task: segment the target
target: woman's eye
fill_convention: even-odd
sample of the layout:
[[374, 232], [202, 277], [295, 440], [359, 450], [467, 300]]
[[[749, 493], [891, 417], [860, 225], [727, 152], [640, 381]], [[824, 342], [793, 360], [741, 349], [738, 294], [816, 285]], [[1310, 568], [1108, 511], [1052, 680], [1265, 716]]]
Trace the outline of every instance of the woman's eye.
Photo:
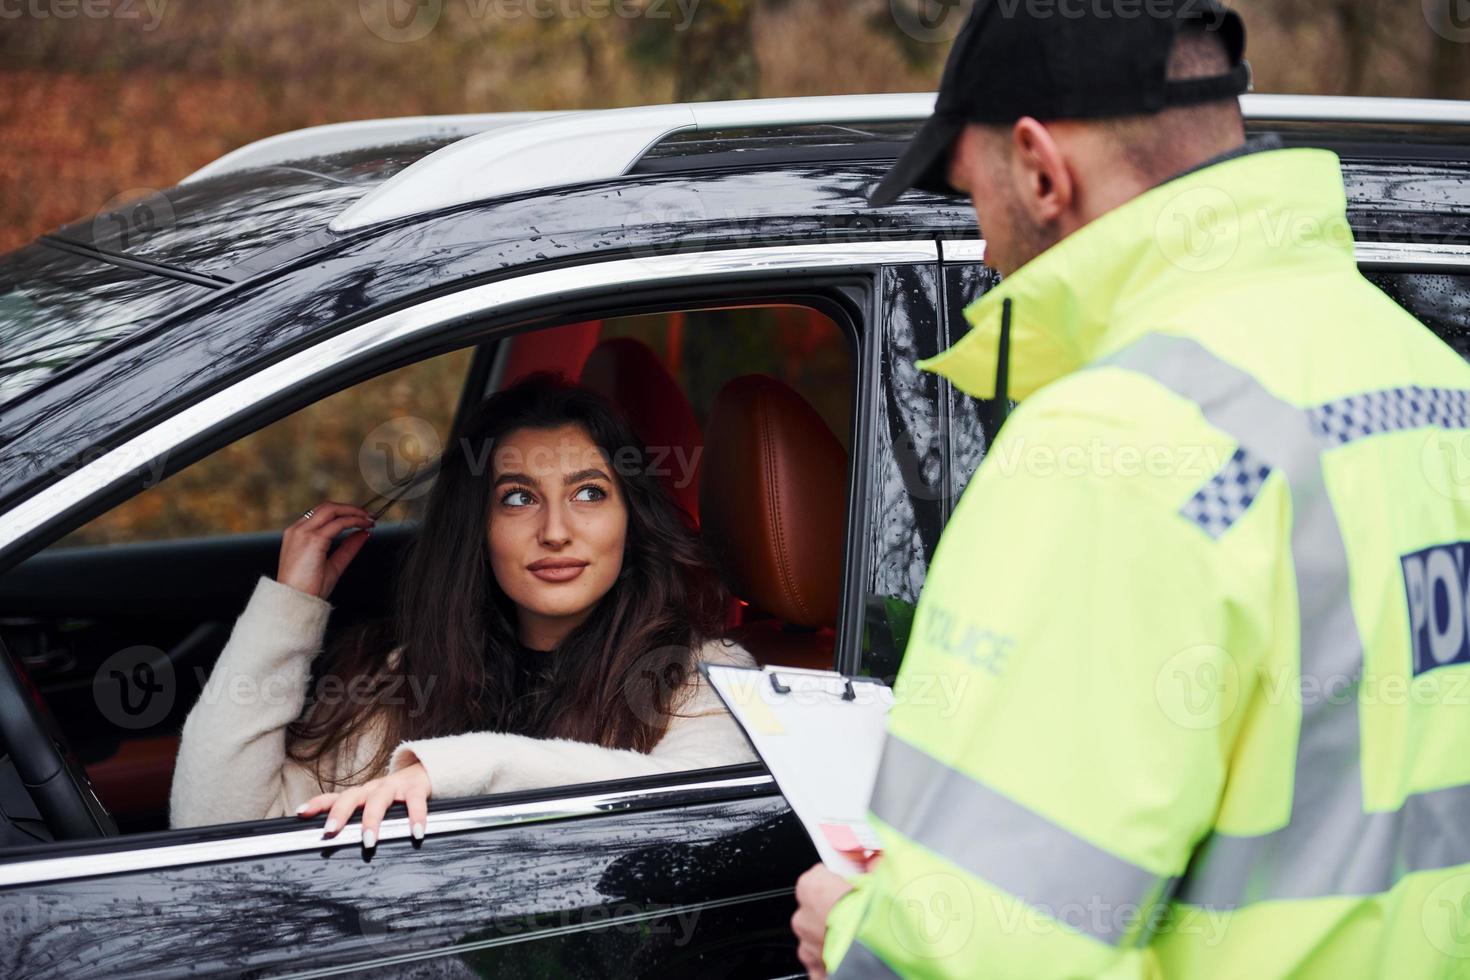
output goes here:
[[607, 497], [606, 491], [599, 487], [589, 485], [578, 489], [573, 499], [578, 501], [587, 502], [599, 501]]
[[501, 501], [503, 505], [514, 507], [518, 507], [525, 506], [531, 503], [531, 496], [526, 490], [512, 490], [503, 496]]

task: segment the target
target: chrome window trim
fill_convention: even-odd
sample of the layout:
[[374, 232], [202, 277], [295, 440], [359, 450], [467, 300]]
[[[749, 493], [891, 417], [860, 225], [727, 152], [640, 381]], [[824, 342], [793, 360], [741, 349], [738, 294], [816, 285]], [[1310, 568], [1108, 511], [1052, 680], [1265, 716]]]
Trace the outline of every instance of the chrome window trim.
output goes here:
[[1356, 246], [1356, 257], [1359, 264], [1373, 268], [1388, 268], [1405, 265], [1421, 267], [1442, 268], [1449, 272], [1458, 269], [1470, 269], [1470, 246], [1433, 243], [1358, 242]]
[[1455, 100], [1273, 94], [1250, 93], [1239, 97], [1243, 115], [1249, 121], [1291, 121], [1437, 125], [1470, 125], [1470, 102]]
[[192, 439], [249, 412], [262, 403], [351, 363], [448, 325], [536, 301], [558, 300], [602, 290], [744, 274], [831, 270], [892, 264], [937, 262], [939, 248], [934, 240], [886, 242], [877, 241], [746, 248], [619, 259], [527, 274], [449, 294], [376, 318], [266, 367], [170, 417], [16, 505], [0, 521], [0, 554], [40, 527], [96, 495], [118, 487], [134, 473], [153, 464]]
[[985, 239], [975, 240], [944, 240], [940, 242], [942, 261], [946, 263], [980, 263], [984, 261], [986, 250], [986, 243]]
[[[235, 861], [354, 845], [361, 843], [361, 822], [353, 822], [328, 840], [319, 826], [221, 840], [162, 845], [102, 853], [18, 859], [0, 863], [0, 887], [156, 870], [222, 861]], [[646, 807], [688, 802], [690, 794], [706, 793], [715, 800], [733, 791], [777, 791], [770, 775], [757, 775], [630, 790], [613, 790], [561, 799], [493, 805], [459, 811], [430, 813], [425, 828], [425, 840], [436, 834], [483, 830], [515, 824], [544, 822], [626, 810], [635, 805]], [[411, 837], [407, 816], [383, 820], [378, 835], [380, 842]]]
[[[1448, 271], [1459, 269], [1470, 269], [1470, 245], [1433, 243], [1377, 242], [1358, 242], [1355, 246], [1355, 256], [1358, 263], [1371, 268], [1388, 268], [1399, 266], [1438, 268], [1442, 267]], [[985, 240], [940, 240], [943, 263], [960, 263], [983, 262], [986, 250]]]

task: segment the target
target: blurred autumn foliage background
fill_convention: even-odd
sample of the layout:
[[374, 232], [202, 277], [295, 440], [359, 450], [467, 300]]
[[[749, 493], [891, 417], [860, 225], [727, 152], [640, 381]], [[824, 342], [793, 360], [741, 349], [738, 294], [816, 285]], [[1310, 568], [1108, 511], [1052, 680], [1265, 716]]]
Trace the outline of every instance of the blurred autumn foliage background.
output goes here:
[[[954, 0], [0, 0], [0, 250], [7, 250], [66, 222], [89, 215], [119, 195], [168, 186], [217, 156], [257, 138], [315, 124], [384, 116], [553, 108], [594, 108], [684, 100], [932, 89], [965, 5]], [[1258, 91], [1463, 98], [1470, 96], [1470, 25], [1455, 17], [1457, 0], [1237, 0], [1250, 29], [1250, 50]]]
[[[402, 115], [603, 107], [727, 98], [931, 90], [969, 3], [964, 0], [0, 0], [0, 252], [118, 201], [172, 185], [198, 167], [254, 139], [317, 124]], [[74, 533], [67, 544], [277, 528], [322, 498], [360, 500], [365, 495], [357, 455], [385, 420], [418, 418], [444, 434], [468, 360], [460, 351], [347, 390], [216, 453]], [[1470, 31], [1461, 0], [1237, 0], [1248, 25], [1257, 92], [1470, 98]]]

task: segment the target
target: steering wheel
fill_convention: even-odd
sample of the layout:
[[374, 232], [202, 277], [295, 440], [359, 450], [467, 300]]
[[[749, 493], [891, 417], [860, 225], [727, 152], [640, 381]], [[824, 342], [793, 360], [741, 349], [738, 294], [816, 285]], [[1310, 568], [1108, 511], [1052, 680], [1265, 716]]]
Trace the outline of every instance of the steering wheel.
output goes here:
[[115, 821], [97, 796], [85, 771], [68, 747], [50, 711], [32, 697], [4, 642], [0, 639], [0, 746], [6, 750], [34, 804], [56, 840], [75, 840], [118, 835]]

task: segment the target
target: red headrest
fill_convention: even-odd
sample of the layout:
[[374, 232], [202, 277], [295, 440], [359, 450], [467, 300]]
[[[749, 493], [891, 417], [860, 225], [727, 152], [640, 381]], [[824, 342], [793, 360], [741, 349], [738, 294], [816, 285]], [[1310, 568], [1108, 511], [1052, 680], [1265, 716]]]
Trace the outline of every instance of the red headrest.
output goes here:
[[798, 393], [776, 378], [750, 374], [730, 381], [717, 394], [707, 427], [701, 491], [702, 532], [708, 547], [722, 564], [732, 588], [740, 598], [790, 624], [806, 627], [833, 627], [839, 604], [846, 509], [847, 455], [819, 415]]
[[677, 501], [697, 523], [699, 519], [699, 470], [704, 439], [688, 398], [649, 346], [633, 338], [613, 338], [600, 342], [586, 359], [580, 381], [620, 407], [650, 451], [649, 463], [665, 473], [663, 479]]

